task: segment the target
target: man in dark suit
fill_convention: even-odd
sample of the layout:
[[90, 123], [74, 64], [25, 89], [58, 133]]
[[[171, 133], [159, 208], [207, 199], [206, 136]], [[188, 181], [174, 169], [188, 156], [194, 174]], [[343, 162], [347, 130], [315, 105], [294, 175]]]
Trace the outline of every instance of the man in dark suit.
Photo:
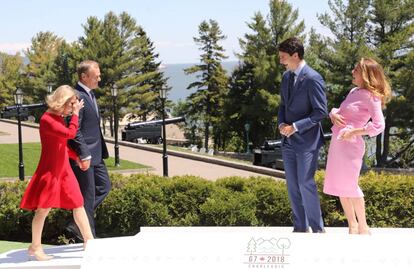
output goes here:
[[323, 79], [320, 74], [307, 65], [303, 59], [304, 49], [302, 42], [297, 38], [289, 38], [279, 45], [279, 61], [287, 70], [283, 75], [281, 86], [281, 102], [278, 115], [278, 124], [280, 132], [283, 136], [282, 141], [282, 154], [289, 197], [293, 214], [294, 232], [307, 232], [310, 226], [313, 232], [324, 232], [324, 228], [317, 188], [314, 177], [317, 166], [319, 151], [324, 142], [321, 124], [321, 120], [327, 117], [327, 104]]
[[[81, 161], [78, 163], [71, 161], [71, 165], [79, 183], [84, 200], [84, 205], [94, 237], [96, 237], [95, 227], [94, 212], [108, 194], [111, 188], [109, 176], [103, 159], [108, 158], [108, 151], [100, 127], [100, 115], [98, 106], [93, 91], [94, 89], [98, 88], [98, 84], [101, 79], [99, 65], [96, 61], [87, 60], [80, 63], [77, 70], [79, 81], [76, 86], [80, 99], [84, 100], [84, 107], [79, 114], [79, 126], [76, 137], [68, 142], [70, 147], [76, 151]], [[80, 239], [80, 234], [77, 233], [76, 226], [70, 223], [66, 230], [72, 233], [76, 238]]]

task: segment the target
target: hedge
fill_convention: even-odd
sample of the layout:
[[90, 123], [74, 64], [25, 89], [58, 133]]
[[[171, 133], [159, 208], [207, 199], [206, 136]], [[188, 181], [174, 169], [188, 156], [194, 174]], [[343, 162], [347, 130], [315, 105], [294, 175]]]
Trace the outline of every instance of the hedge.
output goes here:
[[[291, 212], [284, 181], [278, 181], [271, 178], [257, 177], [246, 178], [234, 177], [223, 178], [214, 182], [192, 176], [165, 178], [153, 175], [135, 175], [127, 177], [116, 174], [111, 174], [113, 189], [96, 212], [98, 237], [134, 235], [139, 232], [140, 226], [292, 226]], [[414, 176], [369, 172], [361, 177], [360, 185], [364, 192], [366, 199], [367, 217], [370, 227], [414, 227]], [[27, 182], [0, 182], [0, 240], [30, 241], [32, 212], [21, 210], [19, 204]], [[346, 221], [337, 197], [329, 196], [322, 193], [323, 172], [318, 172], [316, 177], [321, 199], [321, 205], [326, 226], [346, 226]], [[71, 212], [63, 210], [52, 210], [45, 224], [44, 243], [65, 243], [64, 226], [71, 218]]]

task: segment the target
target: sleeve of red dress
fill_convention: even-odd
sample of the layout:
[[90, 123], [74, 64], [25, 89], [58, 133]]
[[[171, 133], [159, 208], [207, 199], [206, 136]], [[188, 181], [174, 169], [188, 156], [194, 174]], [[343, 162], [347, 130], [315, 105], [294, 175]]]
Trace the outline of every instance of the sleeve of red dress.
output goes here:
[[370, 114], [371, 118], [371, 121], [370, 121], [366, 124], [364, 128], [369, 136], [373, 137], [379, 134], [384, 131], [385, 126], [385, 122], [384, 117], [382, 111], [381, 101], [378, 97], [372, 96], [368, 99], [368, 110]]
[[45, 131], [52, 135], [60, 137], [69, 139], [73, 139], [76, 135], [76, 134], [78, 127], [78, 116], [76, 115], [72, 115], [71, 120], [67, 128], [66, 126], [59, 124], [54, 123], [56, 122], [46, 122], [47, 126], [47, 128], [45, 128]]

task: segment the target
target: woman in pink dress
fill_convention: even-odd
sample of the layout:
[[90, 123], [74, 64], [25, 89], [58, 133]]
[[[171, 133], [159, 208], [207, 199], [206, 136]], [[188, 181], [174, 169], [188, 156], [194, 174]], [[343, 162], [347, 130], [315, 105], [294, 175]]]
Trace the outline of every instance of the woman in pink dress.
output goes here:
[[363, 158], [365, 151], [365, 143], [362, 136], [367, 135], [373, 137], [379, 134], [384, 130], [385, 124], [382, 109], [391, 97], [391, 92], [389, 84], [384, 74], [383, 68], [375, 60], [367, 58], [362, 58], [352, 71], [353, 78], [352, 83], [357, 86], [351, 90], [346, 98], [341, 104], [339, 108], [333, 108], [330, 114], [331, 123], [333, 123], [331, 144], [329, 148], [323, 193], [340, 197], [341, 204], [348, 222], [350, 234], [370, 234], [368, 225], [366, 221], [364, 196], [358, 184], [359, 176]]
[[[36, 260], [49, 260], [53, 256], [46, 255], [43, 250], [41, 243], [41, 238], [44, 222], [51, 208], [62, 208], [72, 210], [75, 221], [79, 228], [86, 243], [88, 239], [93, 239], [93, 237], [85, 210], [83, 206], [84, 202], [78, 183], [69, 164], [69, 157], [75, 160], [79, 161], [79, 159], [74, 151], [69, 150], [67, 146], [67, 140], [75, 137], [78, 126], [78, 117], [79, 111], [83, 106], [83, 101], [78, 100], [74, 89], [69, 86], [64, 85], [59, 87], [50, 95], [45, 99], [49, 108], [41, 117], [39, 130], [40, 134], [42, 148], [40, 160], [37, 168], [27, 187], [20, 204], [21, 208], [36, 211], [32, 223], [32, 242], [28, 250], [30, 256], [34, 256]], [[71, 120], [67, 128], [63, 117], [72, 114]]]

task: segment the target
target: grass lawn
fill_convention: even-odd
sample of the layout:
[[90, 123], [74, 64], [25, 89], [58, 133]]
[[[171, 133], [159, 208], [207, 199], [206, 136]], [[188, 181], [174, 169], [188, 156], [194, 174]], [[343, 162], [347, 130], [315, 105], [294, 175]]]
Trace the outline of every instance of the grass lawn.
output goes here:
[[[9, 241], [1, 241], [0, 239], [0, 254], [3, 253], [7, 252], [11, 250], [22, 249], [27, 249], [30, 244], [30, 243], [15, 242]], [[52, 245], [47, 245], [43, 244], [43, 247], [48, 247]]]
[[8, 241], [0, 241], [0, 254], [6, 252], [11, 251], [9, 250], [22, 249], [29, 248], [27, 247], [31, 244], [29, 243], [14, 242]]
[[[215, 155], [211, 155], [194, 152], [191, 151], [191, 150], [178, 146], [167, 145], [167, 149], [183, 152], [195, 155], [207, 156], [207, 157], [219, 159], [235, 162], [246, 164], [252, 164], [252, 162], [250, 161], [242, 160], [234, 158], [222, 156]], [[162, 148], [163, 145], [161, 144], [157, 145], [149, 144], [147, 145], [156, 147], [161, 148]]]
[[[18, 144], [0, 144], [0, 154], [1, 158], [0, 165], [0, 178], [5, 177], [18, 177]], [[41, 147], [40, 143], [23, 143], [23, 155], [25, 171], [25, 176], [32, 175], [37, 167], [38, 162], [40, 157]], [[109, 159], [105, 160], [106, 165], [107, 163], [108, 170], [124, 170], [145, 168], [146, 166], [136, 163], [124, 160], [120, 160], [120, 166], [115, 168], [114, 163], [114, 158], [110, 157]]]

